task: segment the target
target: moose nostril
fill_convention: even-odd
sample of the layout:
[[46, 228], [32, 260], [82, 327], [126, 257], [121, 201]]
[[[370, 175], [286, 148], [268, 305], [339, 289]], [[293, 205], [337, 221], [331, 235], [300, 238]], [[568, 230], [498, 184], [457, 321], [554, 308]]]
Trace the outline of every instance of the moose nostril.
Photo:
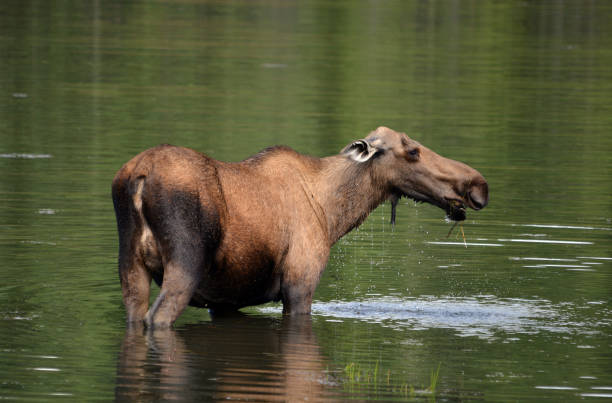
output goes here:
[[479, 210], [483, 208], [484, 207], [482, 202], [478, 200], [470, 193], [469, 196], [470, 201], [474, 208], [474, 209]]
[[485, 181], [484, 183], [477, 185], [472, 187], [468, 193], [468, 197], [470, 202], [475, 210], [479, 210], [485, 207], [488, 203], [488, 186]]

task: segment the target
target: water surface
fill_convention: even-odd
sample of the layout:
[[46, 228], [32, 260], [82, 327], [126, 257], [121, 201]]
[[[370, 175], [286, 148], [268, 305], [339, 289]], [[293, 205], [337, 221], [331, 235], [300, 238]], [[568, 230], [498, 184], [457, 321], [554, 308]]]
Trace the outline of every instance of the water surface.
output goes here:
[[[0, 399], [13, 400], [302, 400], [437, 400], [604, 401], [612, 398], [612, 102], [612, 7], [600, 1], [496, 2], [293, 2], [261, 1], [53, 2], [8, 0], [0, 3], [0, 274]], [[271, 144], [285, 144], [310, 155], [329, 156], [381, 124], [405, 132], [441, 154], [475, 166], [490, 181], [491, 203], [484, 211], [469, 213], [462, 232], [448, 224], [439, 208], [401, 201], [395, 228], [389, 224], [390, 206], [383, 203], [360, 228], [336, 243], [314, 300], [312, 318], [282, 319], [279, 304], [248, 308], [241, 316], [213, 320], [206, 311], [188, 308], [172, 330], [152, 333], [126, 329], [116, 265], [117, 240], [109, 184], [118, 168], [136, 153], [160, 143], [184, 144], [222, 160], [238, 161]]]

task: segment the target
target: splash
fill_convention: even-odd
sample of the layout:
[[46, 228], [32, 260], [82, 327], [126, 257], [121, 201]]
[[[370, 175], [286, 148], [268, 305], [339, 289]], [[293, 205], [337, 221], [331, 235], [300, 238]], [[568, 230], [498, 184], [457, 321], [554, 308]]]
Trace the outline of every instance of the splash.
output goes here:
[[[463, 337], [473, 336], [487, 340], [510, 337], [521, 334], [538, 334], [543, 332], [593, 334], [598, 333], [598, 326], [603, 325], [601, 321], [589, 324], [577, 321], [574, 311], [582, 309], [571, 304], [554, 305], [550, 301], [535, 299], [498, 298], [493, 296], [457, 297], [432, 297], [415, 298], [376, 298], [357, 301], [343, 301], [315, 302], [312, 306], [312, 315], [329, 318], [334, 321], [352, 319], [373, 323], [399, 330], [425, 330], [433, 328], [450, 329]], [[263, 308], [271, 313], [275, 308]]]

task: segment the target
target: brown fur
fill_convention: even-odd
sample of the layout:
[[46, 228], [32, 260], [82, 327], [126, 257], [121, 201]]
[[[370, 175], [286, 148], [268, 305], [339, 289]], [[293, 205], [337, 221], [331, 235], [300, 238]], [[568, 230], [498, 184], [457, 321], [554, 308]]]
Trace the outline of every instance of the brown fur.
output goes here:
[[[269, 148], [240, 163], [222, 163], [190, 149], [164, 145], [143, 152], [124, 165], [115, 176], [112, 187], [119, 234], [119, 270], [128, 322], [144, 321], [147, 326], [170, 326], [188, 304], [210, 308], [215, 311], [234, 310], [246, 306], [282, 300], [285, 314], [309, 313], [314, 291], [327, 262], [331, 246], [342, 236], [360, 224], [374, 208], [386, 199], [407, 196], [439, 206], [452, 216], [461, 218], [463, 213], [453, 202], [480, 209], [488, 203], [487, 183], [478, 172], [464, 164], [440, 156], [401, 133], [381, 127], [364, 139], [347, 146], [341, 154], [321, 159], [302, 155], [287, 147]], [[160, 295], [149, 309], [148, 302], [151, 278], [161, 285]]]

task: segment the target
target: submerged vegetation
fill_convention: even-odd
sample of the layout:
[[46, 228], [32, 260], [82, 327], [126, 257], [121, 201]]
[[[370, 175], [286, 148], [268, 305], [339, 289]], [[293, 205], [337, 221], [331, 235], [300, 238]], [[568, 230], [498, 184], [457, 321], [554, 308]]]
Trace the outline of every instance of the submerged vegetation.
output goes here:
[[402, 374], [393, 373], [391, 369], [386, 369], [382, 368], [378, 359], [373, 368], [353, 362], [346, 365], [343, 370], [342, 383], [344, 387], [352, 392], [361, 391], [366, 394], [393, 396], [404, 398], [409, 398], [426, 397], [434, 402], [438, 385], [441, 363], [438, 364], [437, 368], [431, 370], [429, 386], [422, 385], [418, 387], [412, 383], [404, 379]]

